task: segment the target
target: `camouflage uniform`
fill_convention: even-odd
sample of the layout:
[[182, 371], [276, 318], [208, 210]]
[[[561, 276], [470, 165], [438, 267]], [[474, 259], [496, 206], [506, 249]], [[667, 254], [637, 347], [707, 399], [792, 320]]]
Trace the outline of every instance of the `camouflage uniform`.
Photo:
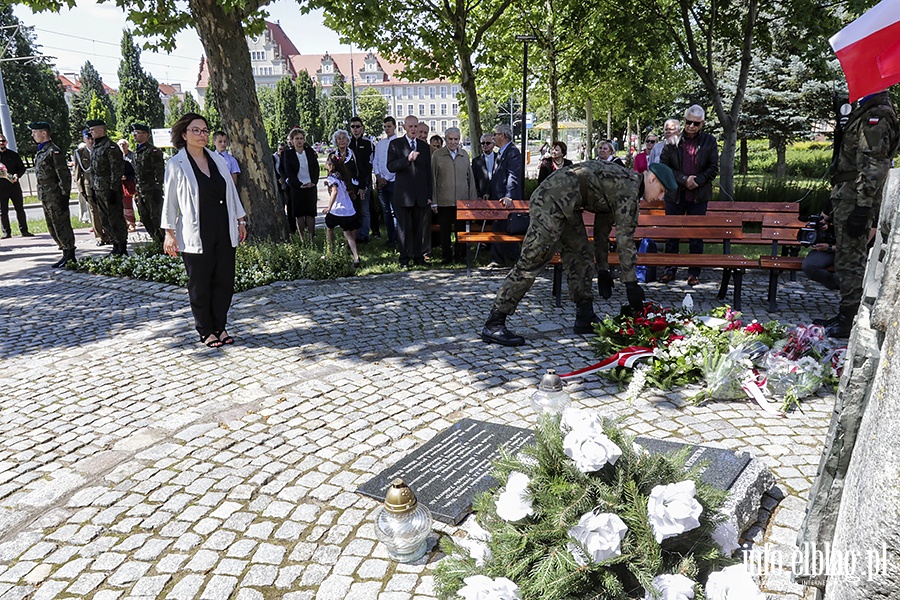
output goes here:
[[66, 157], [52, 141], [47, 141], [37, 152], [34, 162], [35, 175], [37, 186], [37, 194], [42, 206], [50, 234], [56, 242], [61, 251], [75, 251], [75, 239], [70, 219], [69, 206], [69, 193], [71, 189], [71, 174], [68, 167]]
[[79, 193], [80, 209], [83, 211], [82, 203], [86, 203], [92, 226], [94, 230], [95, 238], [108, 242], [109, 240], [103, 235], [99, 211], [93, 196], [93, 191], [91, 185], [90, 171], [91, 157], [91, 150], [85, 145], [80, 145], [73, 153], [73, 162], [74, 166], [73, 173]]
[[[633, 238], [637, 222], [643, 183], [641, 175], [613, 163], [592, 160], [560, 169], [542, 183], [531, 196], [530, 205], [531, 223], [522, 244], [521, 255], [501, 286], [493, 305], [494, 309], [507, 315], [512, 314], [520, 301], [531, 287], [537, 274], [543, 270], [559, 245], [572, 299], [576, 304], [593, 299], [592, 282], [595, 271], [592, 263], [596, 259], [596, 269], [608, 271], [609, 235], [615, 224], [622, 283], [636, 282], [637, 253]], [[594, 237], [595, 249], [592, 257], [582, 217], [583, 210], [595, 213]]]
[[896, 113], [887, 92], [882, 92], [867, 99], [851, 112], [844, 130], [842, 143], [832, 178], [834, 186], [831, 193], [833, 208], [833, 220], [836, 238], [834, 264], [841, 291], [841, 313], [855, 315], [862, 297], [863, 278], [867, 259], [868, 231], [862, 236], [852, 236], [847, 230], [847, 220], [856, 207], [871, 207], [871, 219], [877, 218], [884, 183], [893, 158], [900, 143], [900, 130]]
[[163, 199], [162, 187], [164, 181], [165, 159], [162, 151], [151, 143], [147, 142], [138, 146], [134, 153], [134, 165], [136, 174], [137, 202], [143, 224], [148, 233], [154, 238], [161, 242], [164, 238], [164, 232], [160, 227]]
[[122, 177], [124, 172], [124, 158], [118, 146], [106, 137], [96, 139], [91, 154], [91, 170], [90, 174], [93, 196], [100, 213], [101, 224], [106, 235], [108, 235], [113, 244], [124, 246], [127, 242], [127, 229], [123, 209]]

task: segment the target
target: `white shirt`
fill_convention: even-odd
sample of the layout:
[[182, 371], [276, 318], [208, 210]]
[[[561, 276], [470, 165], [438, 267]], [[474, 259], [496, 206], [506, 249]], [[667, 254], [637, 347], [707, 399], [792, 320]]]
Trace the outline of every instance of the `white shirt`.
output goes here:
[[496, 154], [492, 150], [492, 152], [484, 154], [485, 162], [488, 174], [491, 175], [493, 172], [496, 158]]
[[311, 183], [311, 179], [308, 161], [305, 152], [298, 152], [294, 150], [297, 156], [299, 162], [299, 166], [297, 178], [301, 184], [306, 184]]
[[409, 138], [407, 135], [407, 141], [412, 151], [416, 151], [417, 149], [417, 141], [419, 141], [415, 138]]
[[458, 154], [458, 149], [456, 150], [449, 150], [450, 155], [453, 160], [455, 160]]
[[381, 177], [385, 180], [390, 182], [395, 181], [395, 174], [389, 171], [387, 167], [388, 146], [391, 141], [397, 138], [396, 134], [377, 143], [375, 150], [373, 165], [375, 175]]

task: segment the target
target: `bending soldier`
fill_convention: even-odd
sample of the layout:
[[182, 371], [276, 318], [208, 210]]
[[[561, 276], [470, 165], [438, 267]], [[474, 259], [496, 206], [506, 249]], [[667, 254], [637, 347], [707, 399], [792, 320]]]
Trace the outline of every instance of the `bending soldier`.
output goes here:
[[[667, 190], [675, 189], [677, 185], [672, 169], [660, 163], [652, 165], [641, 175], [614, 163], [593, 160], [557, 170], [533, 192], [530, 203], [530, 224], [523, 241], [520, 257], [500, 287], [489, 317], [482, 331], [482, 341], [510, 346], [524, 345], [524, 338], [508, 330], [505, 321], [531, 287], [537, 274], [543, 270], [559, 246], [572, 298], [576, 305], [575, 333], [592, 333], [592, 323], [598, 320], [593, 310], [593, 297], [591, 285], [595, 256], [599, 289], [604, 299], [611, 297], [613, 284], [608, 265], [609, 237], [613, 224], [616, 228], [622, 282], [626, 288], [629, 303], [635, 308], [643, 307], [644, 294], [637, 282], [635, 271], [637, 252], [633, 237], [637, 225], [640, 199], [661, 200]], [[582, 217], [584, 210], [595, 213], [594, 235], [596, 256], [591, 253]]]
[[834, 265], [840, 288], [841, 297], [838, 315], [827, 322], [828, 336], [841, 338], [848, 337], [862, 298], [863, 280], [868, 255], [867, 248], [871, 226], [879, 211], [882, 191], [892, 159], [900, 144], [900, 133], [897, 116], [887, 90], [860, 99], [857, 107], [850, 112], [843, 133], [838, 156], [833, 168], [831, 200], [833, 207], [832, 220], [836, 237]]
[[136, 123], [131, 126], [137, 147], [134, 153], [134, 164], [136, 175], [137, 203], [143, 225], [152, 238], [160, 242], [164, 241], [165, 233], [160, 227], [163, 201], [163, 187], [165, 168], [165, 160], [162, 151], [150, 142], [150, 129], [147, 125]]
[[62, 258], [51, 266], [55, 268], [62, 267], [70, 260], [75, 260], [75, 238], [71, 224], [69, 208], [69, 199], [72, 182], [65, 154], [51, 141], [51, 125], [46, 122], [33, 122], [28, 125], [31, 130], [32, 136], [38, 147], [34, 162], [37, 193], [44, 212], [49, 232], [63, 254]]

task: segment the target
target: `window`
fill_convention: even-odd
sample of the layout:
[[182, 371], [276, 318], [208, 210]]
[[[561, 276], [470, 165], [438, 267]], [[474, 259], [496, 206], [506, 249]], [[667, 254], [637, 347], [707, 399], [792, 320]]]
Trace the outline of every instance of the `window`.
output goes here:
[[458, 122], [457, 120], [453, 120], [452, 122], [452, 126], [458, 128]]
[[436, 91], [434, 86], [430, 86], [429, 89], [429, 98], [431, 99], [435, 99], [435, 95]]
[[324, 64], [322, 67], [323, 72], [328, 73], [330, 73], [332, 69], [332, 65], [330, 64]]
[[403, 116], [403, 106], [402, 104], [398, 104], [397, 107], [396, 114], [398, 117]]
[[397, 96], [395, 96], [399, 99], [402, 99], [403, 97], [403, 88], [401, 87], [399, 87], [397, 92]]
[[442, 116], [446, 116], [448, 114], [447, 111], [447, 105], [448, 104], [444, 103], [442, 104], [441, 105], [441, 114]]
[[445, 120], [443, 120], [439, 123], [441, 123], [441, 129], [442, 131], [446, 131], [447, 127], [447, 121]]
[[457, 85], [453, 85], [451, 89], [451, 93], [455, 96], [459, 93], [459, 86]]
[[423, 99], [424, 97], [424, 87], [420, 86], [419, 86], [417, 90], [418, 92], [418, 97], [419, 99]]
[[431, 131], [435, 131], [436, 129], [436, 121], [433, 121], [433, 120], [429, 122], [430, 124], [430, 129]]
[[433, 116], [437, 114], [436, 111], [437, 108], [435, 104], [431, 103], [429, 109], [430, 107], [430, 115], [432, 115]]
[[458, 104], [454, 103], [453, 103], [451, 108], [452, 110], [452, 115], [456, 116], [458, 113]]
[[409, 115], [413, 115], [414, 113], [414, 105], [412, 104], [408, 104], [408, 108], [407, 113]]
[[413, 88], [411, 87], [406, 87], [406, 97], [411, 99], [414, 97], [413, 94]]
[[447, 97], [447, 86], [441, 86], [440, 89], [440, 96], [442, 99]]
[[419, 104], [419, 113], [420, 115], [424, 115], [425, 113], [425, 105], [423, 104]]

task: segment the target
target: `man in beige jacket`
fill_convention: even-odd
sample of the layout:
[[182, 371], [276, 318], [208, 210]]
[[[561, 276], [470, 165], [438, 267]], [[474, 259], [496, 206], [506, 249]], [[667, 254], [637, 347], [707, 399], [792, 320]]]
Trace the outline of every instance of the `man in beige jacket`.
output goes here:
[[[459, 147], [461, 135], [459, 128], [451, 127], [445, 131], [446, 145], [433, 153], [431, 163], [433, 178], [433, 202], [431, 207], [439, 224], [442, 253], [442, 265], [451, 264], [454, 260], [454, 249], [451, 243], [451, 232], [456, 219], [456, 201], [462, 199], [474, 199], [478, 198], [470, 158], [466, 151]], [[457, 256], [462, 257], [461, 245], [457, 244]]]

